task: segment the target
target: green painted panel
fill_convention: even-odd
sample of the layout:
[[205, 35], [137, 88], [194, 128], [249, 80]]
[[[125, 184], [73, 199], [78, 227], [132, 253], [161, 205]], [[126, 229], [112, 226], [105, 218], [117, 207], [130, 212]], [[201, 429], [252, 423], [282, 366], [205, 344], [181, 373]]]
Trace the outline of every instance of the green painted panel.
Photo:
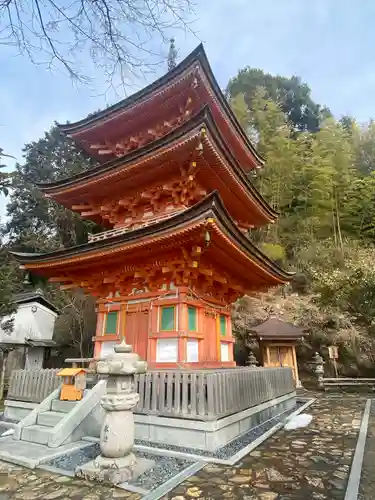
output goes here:
[[175, 330], [175, 326], [174, 315], [175, 307], [173, 306], [169, 306], [167, 307], [162, 307], [161, 316], [161, 330], [164, 331], [171, 331]]
[[226, 335], [226, 316], [224, 315], [220, 315], [220, 334], [222, 335]]
[[106, 322], [106, 326], [105, 333], [108, 334], [116, 334], [117, 332], [117, 328], [118, 312], [115, 311], [107, 313]]
[[189, 306], [188, 309], [188, 327], [189, 331], [197, 331], [197, 311], [196, 307], [193, 307]]

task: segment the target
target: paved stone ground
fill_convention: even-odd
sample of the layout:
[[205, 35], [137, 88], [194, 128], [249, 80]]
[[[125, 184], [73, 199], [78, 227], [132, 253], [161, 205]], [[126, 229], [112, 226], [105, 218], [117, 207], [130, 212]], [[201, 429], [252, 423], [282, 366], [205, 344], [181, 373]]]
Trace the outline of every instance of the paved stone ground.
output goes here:
[[375, 496], [375, 400], [372, 404], [370, 416], [365, 450], [363, 464], [361, 481], [360, 485], [359, 500], [372, 500]]
[[340, 398], [322, 397], [306, 411], [313, 415], [313, 421], [308, 427], [291, 431], [283, 430], [277, 433], [240, 462], [234, 466], [229, 467], [209, 465], [183, 483], [163, 499], [190, 500], [194, 498], [202, 500], [236, 499], [251, 500], [339, 500], [344, 498], [351, 463], [355, 448], [365, 402], [365, 398], [359, 398], [340, 396]]
[[[351, 462], [355, 447], [362, 414], [365, 404], [365, 398], [351, 396], [327, 397], [323, 396], [306, 411], [315, 417], [309, 427], [292, 431], [280, 431], [235, 466], [219, 466], [209, 465], [167, 495], [163, 500], [221, 500], [228, 499], [261, 500], [343, 500]], [[138, 500], [140, 496], [115, 488], [111, 488], [38, 470], [32, 471], [0, 462], [0, 500], [57, 500], [61, 499], [80, 500], [110, 500], [115, 499]], [[370, 473], [374, 477], [375, 467], [373, 454]], [[375, 441], [375, 420], [372, 416], [373, 430], [371, 436]], [[367, 487], [367, 491], [374, 490], [374, 479]], [[375, 495], [365, 496], [362, 500], [369, 500]]]
[[140, 495], [127, 492], [118, 488], [112, 488], [95, 484], [90, 482], [53, 474], [40, 470], [30, 470], [0, 462], [0, 500], [63, 500], [67, 499], [72, 500], [136, 500], [140, 499]]

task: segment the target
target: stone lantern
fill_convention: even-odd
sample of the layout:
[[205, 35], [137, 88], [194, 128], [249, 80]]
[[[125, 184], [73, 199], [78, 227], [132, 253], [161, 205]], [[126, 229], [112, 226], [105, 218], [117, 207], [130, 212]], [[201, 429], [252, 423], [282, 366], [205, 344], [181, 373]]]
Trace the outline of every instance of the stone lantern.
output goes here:
[[123, 341], [114, 347], [114, 354], [98, 361], [97, 368], [98, 374], [107, 376], [107, 386], [106, 391], [101, 400], [101, 405], [105, 412], [100, 439], [100, 446], [101, 454], [94, 460], [80, 467], [77, 472], [79, 476], [109, 483], [116, 484], [127, 482], [141, 474], [146, 470], [154, 465], [154, 461], [142, 459], [138, 461], [133, 452], [134, 438], [134, 420], [133, 411], [139, 400], [139, 395], [135, 390], [134, 374], [146, 373], [147, 363], [141, 360], [137, 354], [132, 352], [132, 348]]
[[313, 364], [315, 364], [315, 373], [317, 377], [318, 381], [318, 386], [321, 390], [322, 389], [324, 388], [324, 384], [323, 380], [324, 376], [324, 361], [320, 354], [317, 351], [314, 355], [313, 360]]
[[256, 368], [258, 363], [256, 358], [253, 352], [250, 349], [248, 359], [248, 366], [254, 368]]

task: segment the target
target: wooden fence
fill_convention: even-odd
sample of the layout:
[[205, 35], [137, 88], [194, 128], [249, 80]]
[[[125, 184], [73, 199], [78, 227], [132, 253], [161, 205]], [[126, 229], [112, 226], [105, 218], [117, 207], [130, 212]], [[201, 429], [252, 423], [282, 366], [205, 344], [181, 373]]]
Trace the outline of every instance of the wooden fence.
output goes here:
[[7, 395], [7, 399], [29, 402], [38, 403], [42, 401], [61, 384], [61, 378], [56, 376], [58, 369], [41, 369], [39, 370], [13, 370], [9, 382], [9, 386]]
[[203, 370], [191, 371], [179, 370], [151, 371], [145, 374], [136, 376], [136, 389], [140, 396], [140, 400], [134, 413], [201, 420], [215, 420], [246, 409], [284, 395], [294, 391], [292, 372], [290, 368], [236, 368], [225, 370]]
[[[140, 401], [136, 408], [135, 413], [201, 420], [215, 420], [234, 413], [244, 410], [294, 391], [292, 372], [290, 368], [238, 368], [233, 369], [214, 370], [158, 370], [135, 376], [135, 387], [140, 396]], [[61, 384], [56, 374], [60, 370], [50, 369], [41, 370], [14, 370], [11, 375], [7, 399], [39, 403]]]

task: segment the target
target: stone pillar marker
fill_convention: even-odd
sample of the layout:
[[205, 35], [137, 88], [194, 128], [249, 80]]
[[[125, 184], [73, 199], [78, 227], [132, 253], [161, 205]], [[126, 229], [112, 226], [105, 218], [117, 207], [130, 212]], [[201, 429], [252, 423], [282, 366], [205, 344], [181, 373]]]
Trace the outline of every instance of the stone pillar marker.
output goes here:
[[132, 347], [123, 341], [114, 347], [114, 353], [106, 358], [100, 359], [97, 365], [97, 373], [101, 375], [107, 375], [107, 389], [100, 403], [105, 412], [100, 439], [100, 447], [101, 453], [96, 459], [81, 466], [77, 471], [78, 476], [114, 484], [118, 484], [129, 481], [138, 476], [154, 465], [154, 461], [142, 459], [138, 461], [133, 452], [135, 425], [133, 411], [139, 400], [139, 395], [135, 390], [134, 374], [145, 373], [147, 369], [147, 363], [141, 360], [137, 354], [132, 352]]

